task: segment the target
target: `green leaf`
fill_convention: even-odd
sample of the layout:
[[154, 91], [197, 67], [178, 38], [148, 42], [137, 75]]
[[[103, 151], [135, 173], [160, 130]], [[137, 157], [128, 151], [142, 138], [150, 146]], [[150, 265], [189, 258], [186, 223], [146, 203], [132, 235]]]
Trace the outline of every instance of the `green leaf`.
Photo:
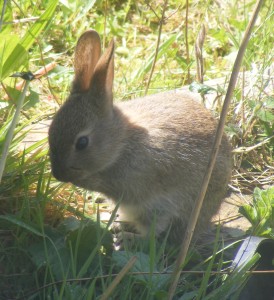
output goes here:
[[10, 222], [15, 225], [19, 227], [23, 228], [36, 235], [41, 237], [45, 237], [46, 236], [35, 228], [30, 225], [19, 219], [15, 216], [11, 215], [0, 215], [0, 220], [4, 220]]
[[70, 216], [66, 218], [59, 224], [58, 229], [59, 230], [65, 234], [66, 234], [71, 231], [78, 230], [80, 228], [81, 224], [81, 223], [76, 217]]
[[19, 51], [20, 53], [20, 61], [15, 61], [11, 62], [14, 67], [12, 68], [15, 68], [18, 64], [19, 66], [23, 64], [23, 61], [26, 68], [27, 64], [26, 58], [27, 56], [27, 51], [20, 45], [20, 41], [18, 37], [16, 35], [0, 33], [1, 46], [0, 47], [0, 78], [4, 79], [3, 73], [5, 72], [5, 67], [4, 66], [9, 58], [9, 57], [13, 57], [12, 54], [17, 48], [18, 53]]
[[254, 189], [253, 199], [253, 203], [244, 205], [239, 208], [239, 212], [248, 219], [252, 226], [252, 230], [253, 235], [264, 236], [272, 237], [272, 233], [274, 228], [274, 187], [269, 188], [264, 190], [257, 188]]
[[80, 10], [80, 11], [74, 19], [73, 21], [74, 25], [76, 23], [88, 14], [88, 13], [92, 8], [94, 5], [96, 1], [97, 0], [87, 0], [84, 2], [80, 2], [82, 1], [78, 2], [83, 4], [85, 5], [81, 5], [79, 6]]
[[115, 263], [119, 268], [123, 268], [127, 264], [129, 260], [132, 256], [137, 256], [138, 258], [136, 262], [132, 268], [131, 267], [131, 272], [141, 273], [138, 275], [133, 275], [137, 280], [145, 284], [149, 284], [151, 291], [155, 292], [159, 292], [160, 288], [166, 286], [166, 285], [170, 277], [165, 274], [143, 274], [144, 272], [149, 273], [157, 273], [158, 271], [156, 266], [151, 270], [150, 256], [142, 252], [132, 253], [128, 251], [120, 251], [118, 252], [113, 252], [112, 257]]
[[[25, 97], [23, 109], [26, 110], [35, 106], [39, 101], [39, 94], [35, 91], [33, 89], [29, 88], [28, 95]], [[17, 89], [6, 86], [6, 89], [11, 98], [15, 100], [20, 98], [21, 92], [18, 90]]]
[[257, 110], [255, 114], [256, 114], [257, 117], [261, 120], [265, 122], [274, 122], [274, 114], [269, 110], [267, 110], [263, 108], [262, 108], [258, 110]]
[[254, 110], [254, 114], [261, 120], [265, 122], [273, 123], [274, 121], [274, 115], [273, 111], [274, 105], [274, 98], [272, 97], [266, 97], [263, 102], [261, 102], [253, 100], [248, 101], [248, 105]]
[[56, 237], [55, 239], [51, 240], [40, 241], [29, 246], [28, 251], [30, 254], [32, 261], [36, 266], [39, 269], [47, 265], [52, 271], [54, 275], [54, 280], [60, 280], [64, 279], [64, 271], [69, 274], [70, 266], [70, 255], [69, 251], [65, 246], [64, 237]]
[[[102, 241], [102, 245], [106, 247], [107, 250], [110, 250], [112, 247], [112, 237], [109, 231], [107, 231], [103, 228], [99, 227], [97, 223], [89, 220], [86, 224], [80, 223], [78, 228], [69, 232], [67, 238], [67, 242], [69, 242], [73, 245], [77, 245], [75, 250], [75, 254], [77, 252], [80, 260], [85, 260], [85, 257], [88, 257], [92, 251], [98, 244], [98, 237], [102, 236], [104, 230], [105, 235]], [[71, 227], [77, 226], [77, 223], [72, 221]]]
[[68, 232], [66, 239], [66, 243], [67, 247], [71, 246], [71, 250], [74, 259], [77, 263], [78, 269], [78, 277], [84, 276], [88, 270], [90, 270], [92, 265], [95, 271], [99, 261], [98, 256], [102, 254], [100, 250], [104, 249], [106, 253], [111, 253], [112, 249], [112, 236], [109, 231], [105, 229], [100, 227], [99, 223], [89, 220], [85, 222], [74, 222], [73, 220], [71, 224], [64, 224], [68, 230], [70, 226], [77, 229]]
[[253, 206], [249, 205], [244, 205], [239, 208], [239, 213], [241, 213], [252, 225], [256, 225], [257, 221], [257, 214], [256, 210]]
[[191, 83], [189, 87], [190, 91], [195, 92], [197, 92], [201, 94], [201, 95], [205, 95], [212, 92], [216, 92], [216, 89], [204, 84], [199, 83], [194, 81], [194, 82]]
[[196, 296], [198, 291], [193, 291], [185, 293], [182, 297], [179, 298], [179, 300], [191, 300], [196, 299]]
[[[0, 80], [2, 80], [9, 76], [21, 66], [26, 58], [27, 52], [36, 40], [40, 33], [44, 29], [48, 22], [52, 20], [58, 0], [51, 0], [46, 10], [41, 16], [31, 27], [20, 41], [13, 43], [8, 49], [6, 55], [5, 53], [7, 46], [7, 42], [11, 40], [4, 37], [4, 46], [1, 50], [2, 55], [0, 54], [2, 58], [2, 68], [0, 76]], [[8, 56], [6, 59], [4, 59], [7, 54]]]
[[270, 109], [274, 109], [274, 97], [270, 96], [268, 96], [265, 101], [264, 100], [263, 106]]

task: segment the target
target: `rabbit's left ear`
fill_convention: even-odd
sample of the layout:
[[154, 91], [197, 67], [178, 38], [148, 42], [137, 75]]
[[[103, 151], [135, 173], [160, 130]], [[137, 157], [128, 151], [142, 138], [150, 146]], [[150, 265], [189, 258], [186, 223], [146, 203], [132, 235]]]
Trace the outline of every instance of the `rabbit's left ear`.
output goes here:
[[95, 68], [92, 82], [92, 86], [95, 90], [97, 94], [104, 97], [107, 101], [111, 102], [111, 106], [112, 105], [113, 95], [112, 93], [114, 76], [114, 40], [112, 40], [104, 53], [100, 58]]
[[93, 30], [89, 30], [82, 34], [77, 43], [75, 54], [74, 66], [75, 72], [75, 76], [73, 84], [73, 90], [79, 92], [84, 92], [89, 90], [90, 88], [95, 68], [98, 62], [101, 55], [101, 43], [100, 38], [97, 32]]

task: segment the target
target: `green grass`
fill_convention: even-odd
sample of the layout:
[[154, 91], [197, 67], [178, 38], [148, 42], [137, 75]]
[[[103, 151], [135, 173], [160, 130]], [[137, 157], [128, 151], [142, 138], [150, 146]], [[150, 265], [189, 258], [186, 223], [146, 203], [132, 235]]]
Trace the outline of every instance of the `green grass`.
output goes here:
[[[0, 149], [1, 157], [9, 126], [13, 118], [19, 93], [14, 86], [21, 79], [9, 77], [15, 72], [30, 71], [34, 72], [52, 61], [57, 62], [57, 67], [41, 79], [32, 81], [10, 147], [0, 188], [0, 299], [95, 299], [100, 297], [112, 283], [115, 277], [134, 255], [138, 257], [137, 262], [114, 289], [111, 299], [166, 299], [170, 276], [177, 251], [164, 242], [157, 242], [153, 236], [149, 242], [138, 242], [123, 251], [112, 251], [111, 237], [106, 224], [102, 225], [96, 217], [96, 210], [102, 211], [105, 204], [95, 203], [97, 195], [56, 181], [51, 175], [47, 154], [48, 148], [46, 139], [25, 148], [20, 147], [27, 133], [29, 126], [50, 119], [58, 107], [66, 99], [73, 76], [73, 53], [78, 36], [88, 28], [95, 28], [102, 37], [105, 47], [114, 36], [116, 41], [114, 94], [116, 99], [127, 100], [144, 94], [155, 55], [162, 5], [157, 1], [147, 2], [121, 1], [59, 1], [53, 0], [33, 2], [27, 1], [8, 2], [0, 24], [0, 124]], [[204, 80], [229, 76], [234, 59], [254, 5], [254, 1], [223, 1], [221, 5], [214, 1], [190, 2], [187, 23], [185, 17], [185, 5], [178, 1], [172, 0], [168, 5], [162, 30], [158, 55], [148, 93], [179, 88], [196, 80], [196, 65], [194, 45], [202, 24], [206, 25], [206, 36], [204, 44]], [[253, 74], [237, 85], [227, 123], [227, 132], [236, 151], [234, 157], [235, 173], [232, 184], [241, 191], [254, 190], [252, 177], [259, 173], [263, 175], [256, 182], [260, 186], [273, 180], [274, 113], [273, 76], [273, 42], [274, 2], [266, 0], [245, 55], [243, 70]], [[230, 296], [234, 300], [247, 279], [246, 272], [257, 262], [257, 256], [229, 276], [222, 272], [229, 270], [233, 251], [239, 246], [240, 241], [226, 245], [216, 239], [212, 242], [211, 253], [206, 255], [192, 248], [187, 259], [187, 269], [194, 272], [183, 273], [176, 291], [175, 299], [218, 299]], [[255, 205], [241, 209], [253, 226], [253, 234], [272, 236], [273, 227], [271, 198], [255, 190]], [[225, 85], [219, 85], [217, 95], [224, 96]], [[10, 23], [23, 17], [27, 21], [20, 23]], [[7, 90], [11, 100], [5, 99]], [[185, 36], [185, 29], [188, 33], [188, 41]], [[209, 93], [209, 88], [205, 87], [205, 93]], [[30, 17], [39, 17], [33, 21]], [[218, 105], [215, 111], [221, 111]]]

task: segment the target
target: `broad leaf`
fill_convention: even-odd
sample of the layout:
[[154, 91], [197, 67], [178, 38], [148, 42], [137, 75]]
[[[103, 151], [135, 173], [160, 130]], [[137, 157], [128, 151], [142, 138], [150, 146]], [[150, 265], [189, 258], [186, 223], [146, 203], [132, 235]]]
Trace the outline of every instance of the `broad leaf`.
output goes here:
[[[38, 20], [33, 24], [20, 41], [14, 42], [13, 41], [11, 45], [7, 46], [9, 44], [10, 38], [6, 36], [0, 36], [1, 41], [4, 41], [3, 45], [0, 50], [0, 56], [2, 59], [1, 64], [2, 66], [0, 76], [0, 80], [3, 80], [10, 75], [20, 67], [24, 62], [26, 58], [27, 52], [36, 40], [41, 32], [52, 18], [55, 11], [56, 6], [58, 2], [57, 0], [51, 0], [48, 7]], [[7, 54], [5, 53], [7, 50]]]

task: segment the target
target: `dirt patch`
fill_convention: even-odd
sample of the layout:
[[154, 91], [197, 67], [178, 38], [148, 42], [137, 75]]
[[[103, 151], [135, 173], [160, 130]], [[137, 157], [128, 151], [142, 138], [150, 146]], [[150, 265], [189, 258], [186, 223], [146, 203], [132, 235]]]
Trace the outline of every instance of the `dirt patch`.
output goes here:
[[233, 193], [225, 199], [220, 208], [218, 213], [213, 217], [213, 222], [218, 224], [219, 222], [222, 226], [222, 230], [230, 236], [234, 238], [240, 237], [245, 235], [246, 231], [251, 225], [246, 218], [243, 217], [239, 212], [239, 206], [250, 203], [252, 200], [252, 195], [246, 195]]

